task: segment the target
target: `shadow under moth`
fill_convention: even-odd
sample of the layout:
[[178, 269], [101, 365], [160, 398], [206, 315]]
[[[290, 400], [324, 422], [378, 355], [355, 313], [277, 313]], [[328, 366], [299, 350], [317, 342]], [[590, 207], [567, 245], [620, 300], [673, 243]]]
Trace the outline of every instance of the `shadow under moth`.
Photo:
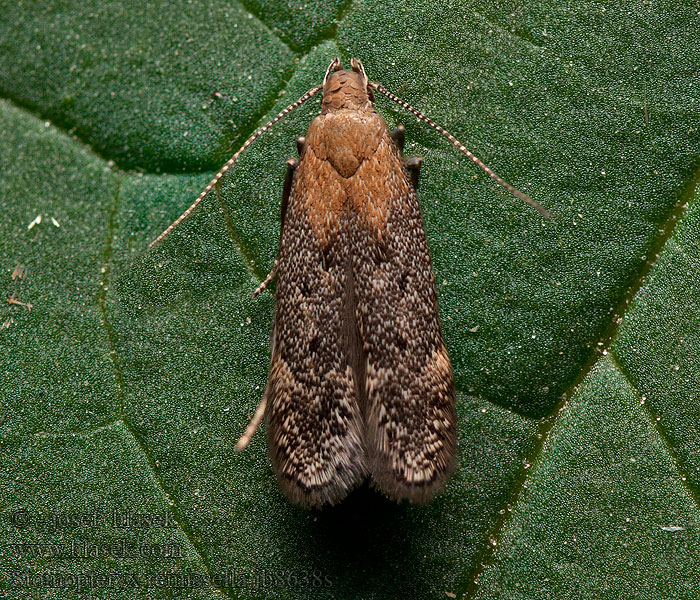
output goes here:
[[281, 489], [289, 500], [307, 509], [341, 501], [369, 477], [373, 486], [394, 501], [427, 502], [444, 486], [456, 464], [457, 433], [453, 374], [439, 323], [436, 287], [416, 191], [422, 158], [403, 158], [404, 126], [391, 131], [374, 108], [374, 90], [385, 95], [437, 130], [503, 187], [548, 216], [540, 205], [496, 175], [449, 133], [377, 83], [368, 81], [361, 61], [352, 58], [350, 70], [342, 70], [339, 58], [330, 63], [322, 85], [314, 87], [252, 135], [216, 175], [193, 204], [150, 245], [158, 243], [195, 209], [251, 142], [301, 104], [322, 90], [321, 114], [313, 120], [306, 136], [297, 139], [298, 158], [288, 160], [282, 200], [280, 245], [273, 270], [254, 293], [254, 297], [276, 277], [276, 301], [268, 382], [261, 402], [235, 449], [244, 450], [264, 416], [267, 426], [269, 455]]

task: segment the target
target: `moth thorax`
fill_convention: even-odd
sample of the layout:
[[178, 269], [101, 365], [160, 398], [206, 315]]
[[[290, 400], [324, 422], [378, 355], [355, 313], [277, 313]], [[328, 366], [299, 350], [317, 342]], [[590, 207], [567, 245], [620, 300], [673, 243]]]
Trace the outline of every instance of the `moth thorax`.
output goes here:
[[338, 70], [329, 75], [323, 87], [322, 108], [322, 114], [343, 110], [365, 110], [373, 108], [367, 87], [367, 79], [365, 75], [354, 71]]

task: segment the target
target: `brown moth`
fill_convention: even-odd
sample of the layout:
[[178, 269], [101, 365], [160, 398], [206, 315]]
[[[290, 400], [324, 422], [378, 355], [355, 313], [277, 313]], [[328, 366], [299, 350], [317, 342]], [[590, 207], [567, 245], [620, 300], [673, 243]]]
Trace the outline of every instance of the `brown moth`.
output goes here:
[[501, 179], [445, 130], [376, 83], [369, 82], [360, 60], [351, 59], [352, 70], [342, 70], [339, 58], [329, 65], [322, 85], [310, 90], [247, 140], [198, 197], [194, 204], [151, 244], [157, 243], [196, 207], [251, 142], [289, 112], [322, 90], [322, 110], [312, 123], [306, 136], [297, 140], [298, 158], [289, 160], [283, 191], [281, 237], [274, 269], [253, 295], [260, 292], [277, 276], [275, 319], [272, 340], [272, 358], [266, 391], [236, 450], [245, 448], [264, 416], [267, 422], [269, 454], [281, 489], [289, 500], [307, 509], [339, 502], [368, 478], [385, 495], [394, 501], [427, 502], [444, 486], [456, 464], [457, 434], [453, 374], [439, 323], [436, 287], [416, 191], [422, 158], [403, 159], [404, 128], [391, 131], [373, 106], [375, 90], [389, 97], [439, 131], [498, 183], [547, 215], [537, 203]]

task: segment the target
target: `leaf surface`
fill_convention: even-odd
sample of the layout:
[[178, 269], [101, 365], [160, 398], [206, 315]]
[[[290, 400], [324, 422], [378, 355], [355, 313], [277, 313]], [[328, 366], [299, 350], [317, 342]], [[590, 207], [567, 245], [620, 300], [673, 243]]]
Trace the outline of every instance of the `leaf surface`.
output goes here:
[[[24, 598], [31, 587], [58, 598], [118, 597], [107, 585], [51, 587], [21, 574], [57, 572], [138, 573], [134, 597], [175, 597], [189, 581], [192, 597], [279, 598], [573, 597], [692, 598], [699, 585], [700, 447], [696, 424], [700, 415], [699, 222], [697, 209], [700, 33], [693, 3], [445, 3], [319, 2], [307, 3], [169, 3], [167, 11], [151, 3], [0, 3], [0, 192], [5, 216], [0, 227], [7, 304], [0, 309], [0, 442], [6, 473], [0, 484], [0, 583], [9, 598]], [[438, 286], [441, 318], [458, 385], [459, 466], [445, 493], [429, 506], [395, 506], [368, 489], [360, 489], [338, 507], [318, 514], [292, 508], [278, 493], [260, 433], [242, 455], [232, 449], [265, 389], [273, 295], [249, 296], [273, 265], [279, 238], [279, 208], [286, 161], [319, 108], [312, 100], [256, 141], [196, 212], [154, 250], [146, 245], [185, 209], [249, 134], [319, 81], [334, 56], [362, 58], [367, 74], [451, 131], [493, 169], [553, 212], [550, 221], [511, 198], [436, 134], [384, 99], [376, 103], [390, 126], [407, 125], [406, 154], [424, 156], [419, 193]], [[122, 539], [160, 545], [161, 554], [134, 557], [105, 552], [88, 560], [56, 556], [57, 543], [107, 544]], [[118, 528], [106, 517], [114, 511], [167, 516], [167, 526]], [[95, 526], [46, 528], [48, 514], [100, 513]], [[153, 573], [197, 574], [159, 582]], [[178, 544], [179, 555], [163, 557], [165, 544]]]

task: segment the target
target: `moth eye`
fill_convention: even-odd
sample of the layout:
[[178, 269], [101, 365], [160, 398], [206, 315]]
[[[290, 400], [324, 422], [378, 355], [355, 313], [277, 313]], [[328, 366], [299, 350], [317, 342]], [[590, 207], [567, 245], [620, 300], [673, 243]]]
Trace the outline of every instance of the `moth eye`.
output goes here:
[[367, 89], [367, 91], [369, 99], [373, 104], [375, 101], [375, 96], [373, 91], [371, 87], [368, 84]]

